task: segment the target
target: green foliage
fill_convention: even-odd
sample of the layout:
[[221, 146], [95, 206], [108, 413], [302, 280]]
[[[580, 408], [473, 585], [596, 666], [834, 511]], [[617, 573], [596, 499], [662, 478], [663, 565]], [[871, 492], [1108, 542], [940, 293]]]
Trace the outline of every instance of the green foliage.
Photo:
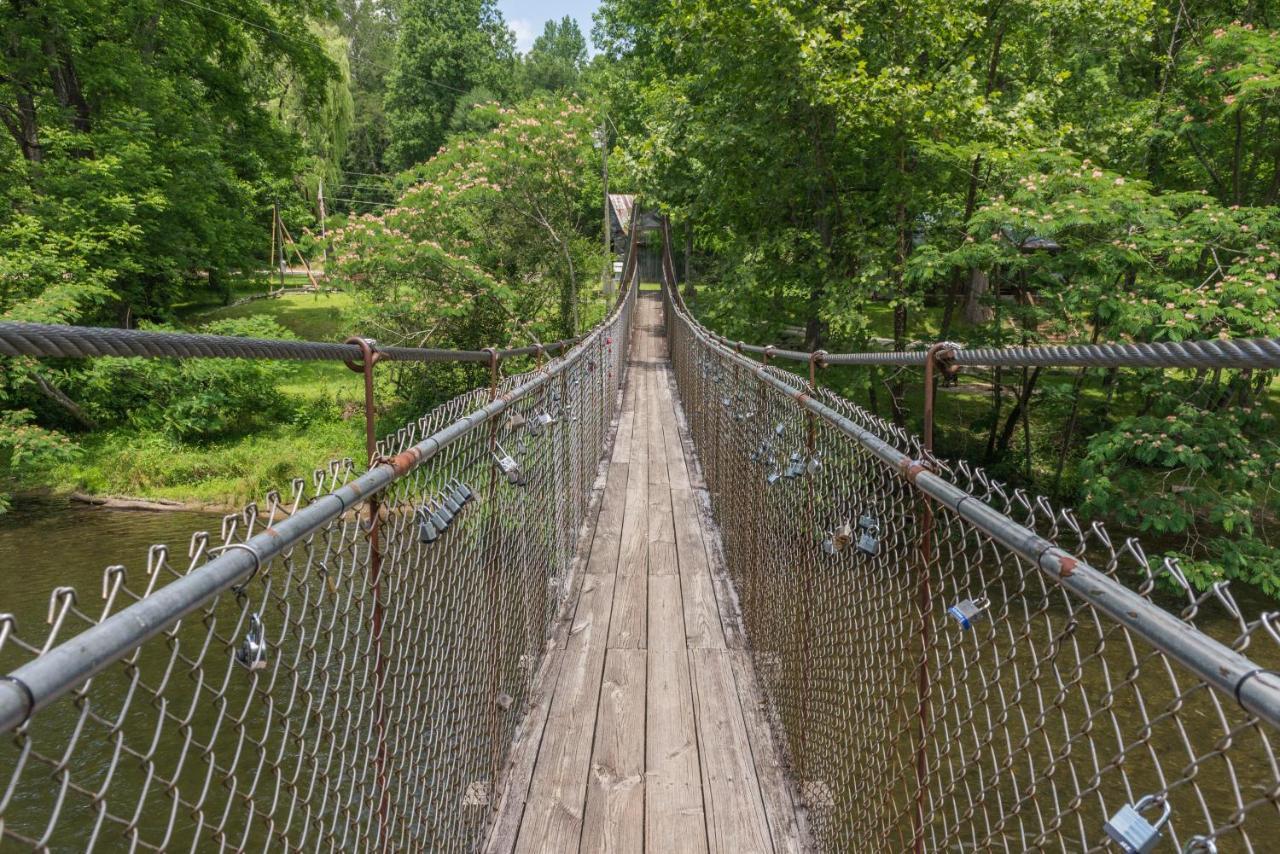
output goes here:
[[390, 131], [389, 161], [403, 169], [432, 156], [442, 145], [459, 100], [477, 87], [504, 95], [512, 88], [515, 60], [513, 37], [505, 25], [494, 0], [405, 0], [399, 7], [399, 29], [394, 60], [387, 82], [386, 108]]
[[583, 107], [567, 100], [533, 100], [512, 109], [492, 103], [475, 106], [473, 114], [494, 128], [485, 133], [459, 138], [411, 173], [415, 181], [394, 207], [379, 216], [363, 215], [334, 234], [335, 257], [331, 266], [338, 282], [350, 288], [364, 307], [366, 322], [387, 340], [473, 348], [508, 341], [565, 337], [583, 328], [584, 282], [594, 285], [601, 261], [592, 229], [596, 226], [600, 185], [592, 173], [591, 119]]
[[[77, 384], [85, 409], [104, 427], [126, 427], [137, 433], [162, 432], [177, 440], [196, 442], [244, 434], [272, 423], [289, 412], [287, 402], [276, 383], [290, 374], [289, 364], [247, 359], [177, 359], [95, 359]], [[293, 338], [289, 332], [268, 319], [259, 317], [212, 322], [202, 327], [202, 331], [214, 334], [267, 338]]]
[[522, 69], [526, 91], [544, 91], [554, 93], [567, 93], [576, 91], [583, 70], [587, 61], [587, 47], [586, 40], [575, 20], [569, 16], [565, 16], [559, 21], [547, 20], [543, 33], [536, 38], [529, 52], [523, 59]]
[[1265, 504], [1280, 483], [1280, 446], [1273, 440], [1275, 422], [1271, 413], [1245, 408], [1217, 413], [1180, 403], [1166, 416], [1145, 415], [1125, 418], [1090, 439], [1082, 470], [1086, 485], [1083, 510], [1110, 517], [1129, 527], [1159, 535], [1179, 535], [1187, 545], [1184, 553], [1193, 552], [1200, 539], [1211, 538], [1216, 560], [1190, 559], [1182, 567], [1189, 580], [1203, 590], [1218, 580], [1236, 578], [1259, 585], [1271, 595], [1280, 595], [1280, 551], [1255, 537], [1269, 513]]
[[[675, 229], [692, 232], [693, 306], [710, 324], [731, 337], [824, 349], [862, 349], [875, 334], [895, 346], [953, 336], [974, 345], [1051, 342], [1164, 341], [1280, 334], [1280, 210], [1280, 40], [1263, 10], [1208, 7], [1160, 6], [1144, 0], [1074, 3], [950, 4], [897, 0], [879, 5], [771, 0], [743, 5], [701, 0], [675, 4], [604, 0], [595, 36], [610, 61], [596, 81], [622, 136], [612, 166], [673, 214]], [[1248, 470], [1273, 463], [1269, 375], [1246, 371], [1070, 373], [1005, 371], [983, 375], [980, 395], [960, 386], [950, 407], [959, 423], [941, 427], [944, 452], [961, 450], [1022, 485], [1060, 493], [1115, 523], [1173, 541], [1193, 584], [1234, 576], [1276, 592], [1272, 520], [1280, 508], [1270, 480]], [[841, 386], [904, 425], [918, 416], [918, 392], [901, 373], [867, 371]], [[1153, 432], [1177, 438], [1135, 448], [1129, 436]]]
[[[159, 317], [205, 272], [212, 281], [232, 270], [252, 266], [267, 248], [262, 237], [270, 198], [286, 187], [305, 155], [290, 121], [322, 114], [340, 69], [324, 52], [312, 23], [330, 11], [326, 0], [283, 3], [260, 0], [238, 1], [232, 14], [191, 4], [145, 1], [124, 6], [71, 0], [9, 3], [0, 9], [0, 28], [6, 35], [6, 49], [0, 56], [0, 112], [6, 132], [0, 140], [0, 243], [6, 269], [0, 311], [29, 318], [112, 321]], [[284, 116], [271, 106], [287, 86], [291, 107]]]

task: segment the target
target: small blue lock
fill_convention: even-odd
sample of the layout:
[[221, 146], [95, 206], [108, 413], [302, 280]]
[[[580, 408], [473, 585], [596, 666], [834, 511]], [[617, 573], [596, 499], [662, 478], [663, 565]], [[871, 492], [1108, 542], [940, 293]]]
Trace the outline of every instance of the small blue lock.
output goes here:
[[965, 631], [969, 630], [975, 622], [983, 616], [990, 604], [986, 597], [980, 597], [976, 599], [967, 599], [950, 606], [946, 612], [955, 619]]
[[[1147, 795], [1132, 805], [1126, 804], [1104, 824], [1105, 833], [1127, 854], [1147, 854], [1155, 849], [1162, 837], [1162, 829], [1171, 816], [1171, 808], [1168, 802], [1154, 795]], [[1142, 813], [1150, 811], [1155, 808], [1160, 808], [1161, 812], [1154, 824], [1143, 817]]]

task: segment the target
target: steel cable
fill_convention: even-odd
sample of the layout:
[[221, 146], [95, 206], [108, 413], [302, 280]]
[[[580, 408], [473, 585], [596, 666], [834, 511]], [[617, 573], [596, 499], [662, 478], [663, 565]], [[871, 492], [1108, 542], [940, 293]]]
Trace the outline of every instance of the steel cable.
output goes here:
[[[352, 344], [253, 338], [196, 333], [184, 333], [25, 323], [0, 323], [0, 356], [64, 357], [232, 358], [358, 362], [361, 358], [360, 348]], [[489, 351], [384, 346], [375, 348], [382, 359], [403, 362], [463, 362], [486, 363], [492, 358]], [[549, 355], [565, 350], [581, 339], [573, 338], [550, 343], [495, 350], [499, 359], [533, 355], [540, 350]]]

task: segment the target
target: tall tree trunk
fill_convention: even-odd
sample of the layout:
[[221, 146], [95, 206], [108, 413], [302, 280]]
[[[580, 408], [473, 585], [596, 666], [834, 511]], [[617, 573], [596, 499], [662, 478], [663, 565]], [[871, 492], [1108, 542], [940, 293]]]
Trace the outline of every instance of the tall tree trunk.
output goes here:
[[1024, 368], [1022, 387], [1020, 392], [1000, 434], [997, 446], [998, 450], [1003, 454], [1007, 452], [1014, 432], [1017, 427], [1019, 420], [1029, 405], [1029, 401], [1043, 369], [1039, 365], [1028, 375]]

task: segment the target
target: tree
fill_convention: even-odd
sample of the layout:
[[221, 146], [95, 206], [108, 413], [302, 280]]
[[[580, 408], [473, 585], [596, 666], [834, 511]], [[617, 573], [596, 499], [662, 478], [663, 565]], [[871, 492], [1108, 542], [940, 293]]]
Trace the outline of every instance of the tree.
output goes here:
[[531, 92], [539, 90], [556, 93], [575, 91], [587, 60], [587, 46], [585, 38], [575, 20], [569, 16], [565, 16], [559, 21], [547, 20], [543, 33], [536, 38], [529, 53], [524, 57], [523, 68], [526, 90]]
[[515, 63], [514, 40], [493, 0], [406, 0], [402, 6], [394, 60], [388, 82], [387, 107], [391, 139], [387, 157], [395, 168], [405, 168], [431, 157], [443, 144], [454, 110], [460, 98], [479, 85], [503, 97], [511, 90]]
[[[381, 341], [463, 349], [562, 338], [578, 333], [602, 315], [603, 302], [582, 288], [601, 267], [597, 216], [601, 185], [595, 166], [591, 116], [584, 106], [568, 100], [535, 98], [510, 109], [493, 102], [474, 106], [470, 115], [477, 124], [491, 129], [453, 137], [433, 158], [407, 173], [414, 182], [393, 207], [378, 215], [363, 215], [335, 233], [331, 269], [336, 281], [353, 292], [369, 326]], [[427, 398], [458, 389], [449, 385], [427, 390]], [[445, 382], [437, 371], [431, 382]], [[420, 402], [422, 386], [414, 381]]]

